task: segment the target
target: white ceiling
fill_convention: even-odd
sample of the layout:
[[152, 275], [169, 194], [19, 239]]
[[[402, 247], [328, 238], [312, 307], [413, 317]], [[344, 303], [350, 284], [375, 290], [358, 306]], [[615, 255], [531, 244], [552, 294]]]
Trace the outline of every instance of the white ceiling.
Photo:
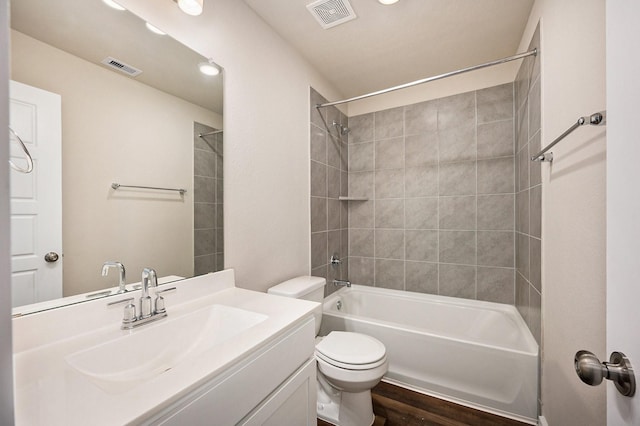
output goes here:
[[117, 11], [107, 6], [100, 0], [11, 0], [11, 28], [86, 60], [99, 65], [102, 60], [110, 56], [142, 70], [142, 74], [134, 78], [138, 81], [218, 113], [222, 115], [222, 75], [207, 78], [198, 71], [197, 64], [207, 59], [169, 37], [154, 34], [146, 28], [143, 21], [127, 11]]
[[401, 0], [393, 6], [383, 6], [376, 0], [349, 0], [358, 18], [324, 31], [305, 6], [314, 0], [243, 0], [297, 50], [347, 98], [512, 55], [516, 52], [534, 0]]

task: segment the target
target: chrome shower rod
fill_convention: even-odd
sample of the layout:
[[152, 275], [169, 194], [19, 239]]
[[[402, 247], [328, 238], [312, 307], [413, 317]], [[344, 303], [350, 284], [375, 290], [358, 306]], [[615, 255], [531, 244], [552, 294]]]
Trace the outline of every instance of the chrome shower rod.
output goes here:
[[320, 108], [338, 105], [364, 99], [375, 96], [399, 90], [434, 81], [454, 76], [476, 70], [492, 66], [498, 65], [515, 60], [524, 58], [530, 56], [536, 56], [538, 52], [537, 47], [532, 50], [482, 64], [426, 78], [385, 89], [339, 101], [325, 103], [316, 105], [316, 108]]

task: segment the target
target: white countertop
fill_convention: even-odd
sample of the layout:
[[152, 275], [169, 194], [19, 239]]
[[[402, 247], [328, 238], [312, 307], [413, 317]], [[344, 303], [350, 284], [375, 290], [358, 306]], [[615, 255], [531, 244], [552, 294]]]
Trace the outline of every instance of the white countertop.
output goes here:
[[[214, 378], [244, 357], [273, 341], [280, 335], [302, 323], [311, 316], [316, 303], [279, 297], [233, 287], [233, 270], [228, 270], [174, 283], [179, 290], [164, 294], [169, 318], [129, 331], [120, 330], [123, 305], [106, 307], [107, 302], [130, 297], [131, 293], [125, 295], [83, 303], [14, 319], [14, 360], [16, 425], [120, 425], [139, 421], [167, 406], [206, 381]], [[139, 383], [124, 391], [107, 392], [94, 384], [88, 378], [71, 367], [64, 359], [69, 355], [104, 342], [153, 327], [160, 327], [165, 322], [213, 304], [229, 306], [265, 315], [267, 319], [235, 336], [151, 379]]]

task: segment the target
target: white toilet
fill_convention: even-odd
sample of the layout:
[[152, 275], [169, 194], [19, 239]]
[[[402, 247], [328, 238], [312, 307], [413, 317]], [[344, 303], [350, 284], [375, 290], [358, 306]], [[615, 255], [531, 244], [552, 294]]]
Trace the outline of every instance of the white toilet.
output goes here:
[[[341, 426], [370, 426], [374, 420], [371, 397], [371, 390], [381, 379], [388, 369], [388, 364], [385, 346], [375, 338], [360, 333], [333, 331], [325, 337], [317, 337], [315, 353], [318, 369], [317, 373], [318, 391], [317, 413], [319, 418], [333, 424]], [[269, 289], [269, 294], [315, 301], [321, 303], [323, 302], [326, 279], [320, 277], [302, 276], [284, 282]], [[322, 304], [314, 312], [316, 323], [316, 337], [318, 334], [322, 318]]]

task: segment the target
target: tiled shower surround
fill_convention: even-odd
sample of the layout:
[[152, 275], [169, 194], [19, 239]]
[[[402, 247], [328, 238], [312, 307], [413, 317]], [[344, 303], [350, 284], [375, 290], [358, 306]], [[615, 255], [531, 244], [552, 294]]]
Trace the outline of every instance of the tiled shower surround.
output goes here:
[[[315, 105], [326, 100], [311, 88], [311, 232], [312, 274], [332, 278], [338, 274], [357, 284], [515, 304], [540, 343], [540, 216], [541, 185], [540, 164], [530, 162], [529, 157], [540, 146], [540, 104], [539, 59], [525, 59], [515, 82], [434, 100], [347, 118], [334, 108], [316, 111]], [[349, 127], [348, 144], [328, 136], [325, 122], [333, 132], [333, 120]], [[337, 272], [328, 264], [331, 254], [337, 251], [348, 262]], [[339, 194], [367, 200], [338, 201]], [[538, 46], [538, 31], [531, 45]]]
[[349, 277], [352, 282], [359, 284], [514, 304], [515, 300], [515, 234], [514, 93], [513, 83], [349, 118], [349, 196], [366, 197], [368, 201], [349, 201]]
[[199, 275], [224, 269], [223, 236], [223, 155], [223, 134], [221, 133], [200, 138], [200, 134], [212, 132], [217, 129], [198, 123], [194, 123], [194, 275]]
[[[325, 277], [329, 283], [335, 278], [346, 279], [348, 275], [348, 244], [349, 238], [347, 202], [338, 200], [340, 196], [347, 195], [348, 185], [347, 167], [348, 163], [348, 153], [347, 136], [342, 134], [333, 122], [337, 123], [341, 126], [348, 127], [348, 118], [335, 107], [316, 109], [315, 105], [328, 101], [312, 88], [310, 94], [310, 124], [311, 224], [311, 271], [312, 275]], [[340, 258], [340, 265], [332, 265], [329, 261], [334, 254]], [[336, 290], [332, 285], [326, 285], [325, 296]]]

